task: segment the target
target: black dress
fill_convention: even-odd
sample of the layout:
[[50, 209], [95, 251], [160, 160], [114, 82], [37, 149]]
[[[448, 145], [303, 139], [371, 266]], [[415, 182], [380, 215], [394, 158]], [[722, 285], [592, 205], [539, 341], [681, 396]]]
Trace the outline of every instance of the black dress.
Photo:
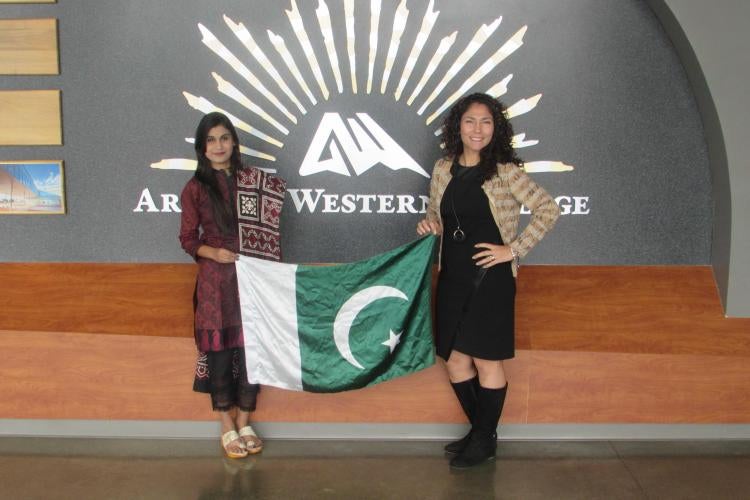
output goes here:
[[[514, 358], [514, 313], [515, 283], [510, 262], [495, 265], [485, 271], [474, 263], [472, 256], [483, 249], [473, 248], [476, 243], [503, 244], [502, 238], [492, 216], [487, 196], [481, 187], [481, 181], [476, 168], [463, 167], [455, 162], [451, 170], [453, 176], [444, 193], [440, 208], [443, 224], [441, 269], [438, 281], [436, 305], [436, 334], [437, 354], [446, 360], [453, 350], [481, 359], [498, 360]], [[453, 235], [459, 226], [465, 235], [465, 241], [456, 242]]]

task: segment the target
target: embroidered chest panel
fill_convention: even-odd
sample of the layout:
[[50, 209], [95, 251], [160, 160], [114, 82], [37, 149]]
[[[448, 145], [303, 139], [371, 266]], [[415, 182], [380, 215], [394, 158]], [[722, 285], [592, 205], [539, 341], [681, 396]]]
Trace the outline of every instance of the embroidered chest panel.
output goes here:
[[244, 168], [237, 175], [237, 209], [239, 228], [239, 253], [248, 256], [277, 261], [281, 259], [280, 235], [279, 230], [280, 219], [286, 188], [286, 182], [282, 179], [254, 168]]

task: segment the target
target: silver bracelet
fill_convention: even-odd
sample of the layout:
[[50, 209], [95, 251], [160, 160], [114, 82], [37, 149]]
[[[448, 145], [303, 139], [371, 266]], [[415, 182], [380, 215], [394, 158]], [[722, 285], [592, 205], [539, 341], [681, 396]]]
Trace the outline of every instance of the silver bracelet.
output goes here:
[[520, 267], [520, 261], [518, 253], [512, 246], [509, 246], [510, 250], [513, 260], [515, 263], [517, 268]]

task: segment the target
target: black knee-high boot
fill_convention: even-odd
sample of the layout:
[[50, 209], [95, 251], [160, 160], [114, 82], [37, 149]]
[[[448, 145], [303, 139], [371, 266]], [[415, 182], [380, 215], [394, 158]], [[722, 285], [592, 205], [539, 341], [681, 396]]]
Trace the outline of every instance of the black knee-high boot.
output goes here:
[[[477, 402], [477, 391], [479, 387], [478, 375], [469, 380], [456, 383], [450, 383], [460, 404], [470, 423], [473, 427], [475, 418]], [[447, 444], [444, 448], [446, 453], [454, 454], [461, 453], [468, 443], [471, 433], [471, 431], [461, 439]]]
[[477, 392], [477, 406], [474, 424], [467, 444], [463, 451], [451, 460], [450, 465], [455, 468], [468, 468], [495, 458], [497, 443], [497, 436], [496, 431], [503, 407], [508, 385], [499, 389], [490, 389], [480, 386]]

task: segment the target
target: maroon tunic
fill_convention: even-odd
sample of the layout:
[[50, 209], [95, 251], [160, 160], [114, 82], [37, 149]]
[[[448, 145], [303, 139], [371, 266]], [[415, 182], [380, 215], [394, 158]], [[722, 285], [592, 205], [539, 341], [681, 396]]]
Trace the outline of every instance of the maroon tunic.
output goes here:
[[183, 249], [195, 259], [199, 267], [194, 296], [195, 322], [194, 334], [198, 351], [221, 351], [225, 349], [243, 347], [243, 341], [236, 272], [234, 264], [223, 264], [197, 255], [198, 248], [202, 245], [226, 249], [236, 253], [239, 249], [238, 230], [235, 206], [233, 200], [236, 189], [235, 179], [219, 171], [214, 171], [224, 200], [232, 207], [234, 218], [230, 223], [228, 234], [222, 234], [215, 220], [210, 199], [205, 187], [193, 177], [187, 183], [181, 194], [181, 225], [179, 237]]

